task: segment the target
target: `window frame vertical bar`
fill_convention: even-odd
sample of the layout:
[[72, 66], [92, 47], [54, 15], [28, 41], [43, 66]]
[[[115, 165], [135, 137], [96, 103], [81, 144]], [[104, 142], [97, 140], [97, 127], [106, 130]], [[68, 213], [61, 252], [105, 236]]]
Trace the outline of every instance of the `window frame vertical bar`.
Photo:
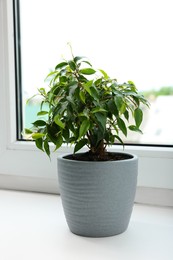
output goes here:
[[13, 14], [14, 34], [14, 53], [15, 73], [15, 77], [16, 103], [16, 138], [18, 141], [22, 140], [23, 120], [23, 105], [22, 82], [22, 75], [21, 56], [21, 39], [20, 20], [20, 1], [18, 0], [13, 0]]

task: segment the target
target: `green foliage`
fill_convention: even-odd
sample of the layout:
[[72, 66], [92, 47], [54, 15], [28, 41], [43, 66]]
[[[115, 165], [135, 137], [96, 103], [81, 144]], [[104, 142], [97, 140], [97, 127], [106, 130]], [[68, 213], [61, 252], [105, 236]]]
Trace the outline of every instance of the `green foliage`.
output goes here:
[[[83, 146], [87, 146], [92, 154], [100, 157], [104, 157], [107, 145], [111, 145], [117, 140], [123, 144], [120, 134], [122, 132], [126, 137], [129, 129], [133, 131], [141, 132], [140, 128], [143, 118], [143, 113], [140, 104], [148, 106], [148, 102], [143, 96], [139, 94], [133, 82], [129, 80], [127, 83], [119, 84], [116, 79], [111, 79], [104, 70], [95, 70], [89, 61], [84, 57], [76, 56], [75, 58], [72, 54], [72, 59], [69, 61], [63, 61], [57, 64], [54, 71], [48, 74], [46, 79], [49, 83], [49, 90], [47, 91], [42, 87], [38, 91], [42, 98], [42, 102], [40, 110], [37, 115], [40, 116], [47, 115], [47, 120], [38, 120], [33, 123], [33, 129], [26, 129], [26, 133], [31, 135], [36, 144], [39, 149], [45, 152], [50, 156], [49, 142], [53, 142], [55, 146], [55, 150], [59, 148], [64, 143], [74, 144], [74, 153], [80, 150]], [[128, 121], [130, 114], [134, 121], [134, 125], [129, 125]], [[41, 110], [44, 104], [48, 104], [49, 108], [48, 111]]]

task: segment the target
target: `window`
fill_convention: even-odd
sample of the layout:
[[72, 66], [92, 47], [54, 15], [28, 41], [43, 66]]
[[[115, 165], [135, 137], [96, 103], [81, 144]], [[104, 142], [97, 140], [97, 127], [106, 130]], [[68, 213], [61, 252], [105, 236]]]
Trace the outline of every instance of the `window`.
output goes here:
[[52, 70], [62, 57], [69, 58], [70, 51], [66, 44], [69, 40], [71, 42], [75, 55], [87, 55], [96, 68], [100, 66], [109, 73], [111, 77], [116, 77], [120, 83], [129, 80], [134, 81], [138, 89], [147, 96], [151, 104], [151, 108], [145, 111], [142, 128], [144, 135], [139, 134], [129, 131], [129, 137], [126, 139], [122, 137], [126, 142], [134, 144], [163, 145], [169, 146], [173, 145], [173, 120], [167, 111], [171, 111], [173, 99], [173, 80], [171, 68], [172, 66], [173, 52], [172, 50], [173, 38], [170, 32], [172, 28], [173, 20], [171, 9], [172, 4], [170, 0], [150, 1], [125, 0], [119, 1], [111, 0], [98, 2], [98, 1], [89, 0], [85, 3], [80, 0], [72, 0], [60, 1], [55, 0], [43, 1], [39, 0], [21, 1], [19, 0], [15, 3], [20, 3], [20, 43], [21, 61], [23, 104], [23, 114], [22, 119], [24, 127], [29, 128], [34, 120], [34, 116], [39, 106], [39, 102], [36, 98], [26, 106], [26, 100], [37, 92], [37, 87], [45, 86], [44, 79], [50, 70]]
[[[56, 169], [56, 158], [58, 153], [67, 153], [71, 152], [70, 148], [64, 147], [56, 153], [53, 154], [51, 162], [47, 159], [46, 155], [37, 150], [32, 142], [17, 141], [16, 134], [16, 109], [15, 86], [15, 78], [16, 78], [14, 62], [14, 39], [13, 0], [2, 0], [0, 3], [0, 35], [4, 36], [0, 38], [0, 112], [0, 187], [7, 188], [52, 192], [58, 192], [57, 176]], [[169, 189], [169, 190], [173, 189], [173, 176], [172, 172], [173, 166], [173, 147], [154, 147], [128, 146], [125, 151], [136, 153], [139, 157], [139, 170], [138, 187], [162, 189], [164, 190]], [[117, 147], [112, 147], [112, 150], [122, 150], [121, 146]], [[98, 61], [99, 65], [106, 69], [104, 65]], [[90, 56], [89, 54], [82, 50], [80, 52]], [[31, 1], [20, 1], [25, 3]], [[62, 49], [64, 48], [64, 43], [63, 41]], [[41, 81], [45, 75], [41, 76]], [[156, 4], [161, 2], [157, 1]], [[47, 74], [47, 68], [45, 72]]]

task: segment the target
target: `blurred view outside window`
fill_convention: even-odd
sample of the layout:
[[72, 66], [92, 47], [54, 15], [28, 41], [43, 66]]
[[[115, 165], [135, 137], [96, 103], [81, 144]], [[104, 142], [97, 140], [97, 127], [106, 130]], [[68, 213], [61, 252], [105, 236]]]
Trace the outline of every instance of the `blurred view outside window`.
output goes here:
[[87, 56], [95, 68], [100, 68], [106, 71], [111, 77], [115, 77], [120, 84], [131, 79], [140, 91], [147, 97], [151, 105], [149, 110], [144, 111], [144, 121], [142, 127], [143, 135], [131, 132], [127, 140], [123, 138], [126, 143], [173, 145], [173, 46], [173, 37], [172, 28], [173, 24], [172, 5], [172, 0], [109, 0], [105, 1], [89, 0], [85, 1], [81, 0], [65, 0], [61, 1], [55, 0], [20, 0], [21, 56], [22, 78], [23, 106], [23, 117], [24, 127], [29, 128], [36, 119], [35, 115], [39, 108], [39, 99], [35, 98], [26, 105], [26, 100], [37, 92], [37, 88], [46, 86], [44, 80], [47, 75], [63, 57], [66, 59], [70, 58], [70, 50], [66, 43], [70, 42], [72, 46], [74, 55], [79, 56]]

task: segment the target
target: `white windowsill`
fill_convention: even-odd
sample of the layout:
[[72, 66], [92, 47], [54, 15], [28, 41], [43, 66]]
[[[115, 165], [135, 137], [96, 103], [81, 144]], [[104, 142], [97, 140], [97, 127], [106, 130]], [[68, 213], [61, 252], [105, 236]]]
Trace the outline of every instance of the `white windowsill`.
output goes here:
[[52, 260], [57, 259], [68, 260], [88, 260], [92, 259], [97, 260], [112, 260], [116, 259], [121, 260], [164, 260], [169, 260], [173, 259], [172, 235], [173, 233], [173, 208], [169, 208], [155, 207], [135, 204], [133, 212], [129, 226], [126, 232], [117, 236], [105, 238], [88, 238], [77, 236], [71, 233], [66, 224], [62, 208], [60, 196], [47, 194], [0, 190], [0, 251], [1, 259], [6, 260]]

